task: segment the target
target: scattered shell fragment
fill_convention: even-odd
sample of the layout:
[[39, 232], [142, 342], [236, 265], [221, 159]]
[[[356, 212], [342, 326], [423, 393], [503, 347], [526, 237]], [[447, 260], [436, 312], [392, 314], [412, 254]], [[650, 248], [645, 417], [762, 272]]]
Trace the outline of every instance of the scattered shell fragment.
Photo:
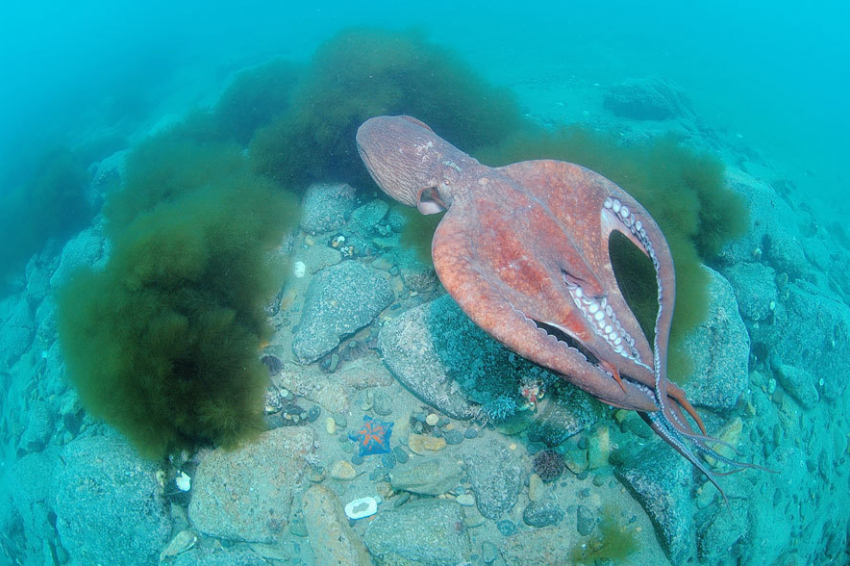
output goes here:
[[175, 483], [178, 489], [184, 492], [190, 491], [191, 487], [191, 477], [181, 471], [177, 475], [175, 479]]
[[373, 497], [364, 497], [352, 501], [345, 505], [344, 510], [347, 517], [354, 520], [360, 519], [374, 515], [377, 511], [377, 500]]
[[162, 551], [159, 558], [160, 562], [167, 561], [192, 548], [197, 543], [197, 538], [195, 534], [188, 530], [183, 530], [178, 533], [168, 544]]

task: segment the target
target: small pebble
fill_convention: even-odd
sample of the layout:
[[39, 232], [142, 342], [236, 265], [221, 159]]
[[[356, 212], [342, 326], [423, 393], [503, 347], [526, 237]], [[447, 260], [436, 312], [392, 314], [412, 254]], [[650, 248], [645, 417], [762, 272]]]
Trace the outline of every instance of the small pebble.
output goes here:
[[524, 523], [532, 527], [541, 528], [559, 524], [564, 517], [564, 513], [558, 505], [552, 499], [547, 501], [535, 502], [530, 503], [523, 511], [523, 519]]
[[299, 537], [306, 538], [308, 535], [304, 521], [302, 517], [298, 516], [292, 519], [289, 523], [289, 529], [290, 533], [294, 535]]
[[440, 419], [438, 415], [434, 413], [429, 413], [425, 419], [425, 422], [430, 426], [436, 426]]
[[336, 460], [331, 466], [329, 470], [330, 477], [340, 480], [350, 480], [356, 477], [357, 473], [353, 466], [349, 462], [342, 460]]
[[378, 416], [387, 416], [391, 414], [393, 410], [393, 399], [386, 391], [380, 390], [374, 394], [373, 409]]
[[424, 455], [444, 449], [446, 445], [445, 439], [432, 436], [428, 436], [416, 434], [410, 434], [408, 438], [408, 448], [413, 452], [417, 454]]
[[470, 507], [475, 505], [475, 499], [473, 494], [468, 493], [457, 496], [456, 500], [458, 504], [463, 506]]
[[497, 528], [502, 535], [506, 537], [510, 536], [516, 533], [517, 529], [516, 525], [509, 519], [505, 519], [497, 522]]
[[403, 464], [407, 462], [409, 458], [409, 456], [405, 450], [401, 446], [397, 446], [393, 449], [393, 453], [397, 462]]
[[576, 510], [577, 516], [577, 522], [576, 527], [578, 532], [583, 536], [587, 536], [591, 534], [596, 526], [597, 523], [596, 518], [592, 511], [584, 505], [579, 505]]
[[499, 553], [498, 549], [495, 544], [488, 541], [484, 541], [481, 546], [481, 558], [485, 564], [491, 564], [495, 562], [499, 557]]
[[340, 358], [337, 352], [333, 352], [329, 358], [322, 362], [322, 365], [328, 372], [333, 373], [337, 368], [339, 364]]
[[396, 464], [396, 459], [392, 452], [382, 455], [381, 461], [383, 466], [388, 469], [393, 469]]
[[337, 426], [335, 421], [333, 417], [328, 417], [326, 420], [326, 430], [328, 434], [332, 435], [336, 434], [337, 430]]
[[457, 445], [462, 443], [464, 439], [464, 434], [457, 430], [450, 430], [445, 432], [444, 437], [448, 445]]
[[535, 502], [541, 500], [545, 492], [545, 487], [543, 482], [539, 475], [533, 472], [529, 478], [529, 490], [528, 495], [530, 501]]
[[399, 508], [406, 503], [410, 499], [411, 493], [406, 491], [400, 493], [398, 497], [394, 498], [393, 507], [395, 509]]
[[451, 420], [447, 417], [443, 416], [439, 416], [437, 423], [437, 426], [442, 427], [444, 427], [450, 424]]
[[358, 454], [354, 454], [351, 458], [351, 463], [355, 465], [359, 465], [363, 464], [364, 460], [363, 457]]
[[309, 409], [307, 413], [307, 420], [312, 423], [316, 421], [319, 417], [321, 413], [320, 406], [315, 405]]
[[478, 432], [476, 429], [472, 428], [467, 428], [464, 432], [464, 437], [468, 439], [473, 439], [477, 437], [478, 436]]

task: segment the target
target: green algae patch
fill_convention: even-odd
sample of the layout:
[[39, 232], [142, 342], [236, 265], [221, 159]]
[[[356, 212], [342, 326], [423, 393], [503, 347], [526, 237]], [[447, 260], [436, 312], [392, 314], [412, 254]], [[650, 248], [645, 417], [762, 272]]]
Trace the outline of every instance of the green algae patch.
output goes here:
[[101, 272], [83, 268], [58, 293], [58, 328], [69, 374], [87, 410], [124, 434], [143, 456], [155, 458], [206, 444], [233, 447], [265, 430], [262, 409], [269, 373], [258, 358], [262, 342], [271, 335], [263, 307], [275, 293], [282, 267], [274, 258], [273, 250], [297, 219], [296, 199], [251, 172], [246, 159], [227, 147], [203, 147], [181, 142], [178, 160], [168, 152], [178, 147], [167, 137], [153, 139], [131, 156], [125, 188], [110, 195], [105, 217], [113, 245], [109, 261]]
[[594, 564], [609, 563], [620, 564], [638, 549], [638, 542], [635, 533], [626, 526], [620, 524], [616, 517], [616, 510], [613, 505], [607, 504], [602, 507], [600, 521], [592, 538], [587, 542], [574, 547], [571, 554], [573, 564], [593, 565]]

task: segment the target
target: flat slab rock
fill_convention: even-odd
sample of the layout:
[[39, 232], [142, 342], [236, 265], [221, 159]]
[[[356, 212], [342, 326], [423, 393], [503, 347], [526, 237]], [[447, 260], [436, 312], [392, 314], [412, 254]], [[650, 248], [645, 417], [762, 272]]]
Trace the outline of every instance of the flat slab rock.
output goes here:
[[465, 452], [463, 457], [472, 491], [475, 493], [478, 510], [485, 518], [498, 519], [511, 510], [517, 502], [518, 496], [523, 486], [523, 480], [527, 472], [522, 467], [515, 456], [503, 442], [492, 442], [482, 447], [478, 446]]
[[661, 544], [673, 564], [680, 564], [694, 554], [696, 545], [694, 519], [695, 511], [691, 495], [693, 484], [693, 467], [688, 461], [666, 445], [655, 442], [622, 466], [615, 468], [615, 476], [631, 493], [644, 509], [652, 522]]
[[461, 395], [455, 394], [449, 371], [435, 347], [433, 331], [429, 324], [431, 303], [426, 303], [406, 311], [383, 325], [378, 338], [378, 347], [386, 364], [395, 377], [421, 400], [453, 418], [463, 419], [471, 417], [474, 413], [473, 406]]
[[321, 485], [314, 485], [303, 494], [302, 503], [305, 523], [311, 545], [317, 564], [356, 566], [367, 566], [372, 564], [367, 550], [360, 538], [354, 533], [344, 512], [340, 500], [330, 489]]
[[380, 312], [392, 303], [394, 296], [390, 283], [376, 270], [355, 261], [346, 261], [320, 271], [311, 281], [306, 295], [304, 308], [299, 325], [293, 341], [293, 350], [300, 363], [313, 363], [337, 347], [344, 336], [353, 333], [371, 323]]
[[52, 491], [55, 495], [56, 528], [62, 545], [68, 552], [73, 564], [157, 564], [160, 551], [168, 541], [172, 526], [168, 505], [162, 500], [156, 478], [156, 463], [141, 459], [124, 439], [114, 436], [94, 436], [73, 441], [64, 448], [55, 473]]
[[453, 501], [436, 498], [430, 498], [408, 503], [395, 510], [390, 510], [379, 513], [369, 526], [364, 538], [364, 542], [372, 555], [379, 558], [381, 564], [426, 564], [434, 566], [454, 566], [467, 560], [470, 552], [470, 543], [466, 530], [458, 527], [464, 521], [460, 505]]
[[309, 186], [302, 201], [302, 213], [300, 221], [301, 229], [310, 234], [317, 234], [336, 230], [342, 227], [355, 207], [356, 201], [356, 190], [348, 184], [342, 183], [320, 183]]
[[189, 519], [198, 531], [212, 537], [231, 540], [262, 543], [273, 543], [285, 532], [290, 514], [293, 492], [300, 484], [306, 464], [305, 457], [313, 452], [316, 437], [312, 429], [304, 427], [282, 427], [265, 433], [256, 441], [236, 450], [228, 451], [218, 448], [200, 463], [193, 481], [193, 495], [189, 508]]

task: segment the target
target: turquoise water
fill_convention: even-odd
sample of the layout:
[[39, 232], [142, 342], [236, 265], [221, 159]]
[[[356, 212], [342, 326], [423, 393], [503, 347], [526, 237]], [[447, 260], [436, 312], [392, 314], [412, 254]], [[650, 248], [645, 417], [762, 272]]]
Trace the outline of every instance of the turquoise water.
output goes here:
[[[3, 556], [9, 564], [149, 564], [161, 557], [177, 564], [324, 564], [334, 552], [346, 564], [553, 564], [567, 563], [848, 564], [848, 359], [850, 355], [850, 239], [847, 227], [847, 105], [850, 7], [843, 3], [603, 3], [351, 3], [286, 6], [282, 3], [131, 3], [83, 1], [70, 6], [14, 3], [0, 7], [0, 218], [0, 345]], [[673, 337], [691, 366], [672, 366], [711, 434], [736, 446], [736, 460], [764, 467], [717, 478], [722, 493], [629, 411], [615, 411], [498, 345], [470, 322], [439, 284], [428, 259], [408, 249], [411, 238], [429, 249], [430, 231], [411, 236], [412, 219], [381, 193], [359, 161], [353, 132], [369, 111], [417, 114], [450, 142], [488, 163], [547, 157], [535, 143], [576, 124], [596, 141], [563, 154], [610, 177], [644, 204], [670, 239], [679, 275], [677, 312], [694, 312], [687, 338]], [[226, 120], [222, 102], [244, 76], [283, 59], [284, 76], [246, 91], [257, 96]], [[640, 154], [671, 133], [679, 150], [710, 156], [724, 167], [676, 177], [682, 153]], [[385, 453], [364, 454], [355, 443], [364, 416], [394, 423]], [[347, 45], [354, 67], [325, 65], [315, 56], [354, 26], [372, 30]], [[743, 207], [748, 215], [717, 250], [704, 242]], [[357, 519], [342, 507], [365, 497], [376, 498], [375, 514]], [[556, 452], [555, 479], [535, 460], [547, 450]], [[202, 386], [172, 397], [194, 375]], [[374, 86], [378, 80], [395, 86], [358, 98]], [[605, 358], [584, 343], [582, 357]], [[575, 350], [579, 338], [556, 335]], [[378, 60], [374, 82], [365, 67]], [[338, 77], [356, 77], [339, 90]], [[256, 426], [273, 429], [256, 439]]]

